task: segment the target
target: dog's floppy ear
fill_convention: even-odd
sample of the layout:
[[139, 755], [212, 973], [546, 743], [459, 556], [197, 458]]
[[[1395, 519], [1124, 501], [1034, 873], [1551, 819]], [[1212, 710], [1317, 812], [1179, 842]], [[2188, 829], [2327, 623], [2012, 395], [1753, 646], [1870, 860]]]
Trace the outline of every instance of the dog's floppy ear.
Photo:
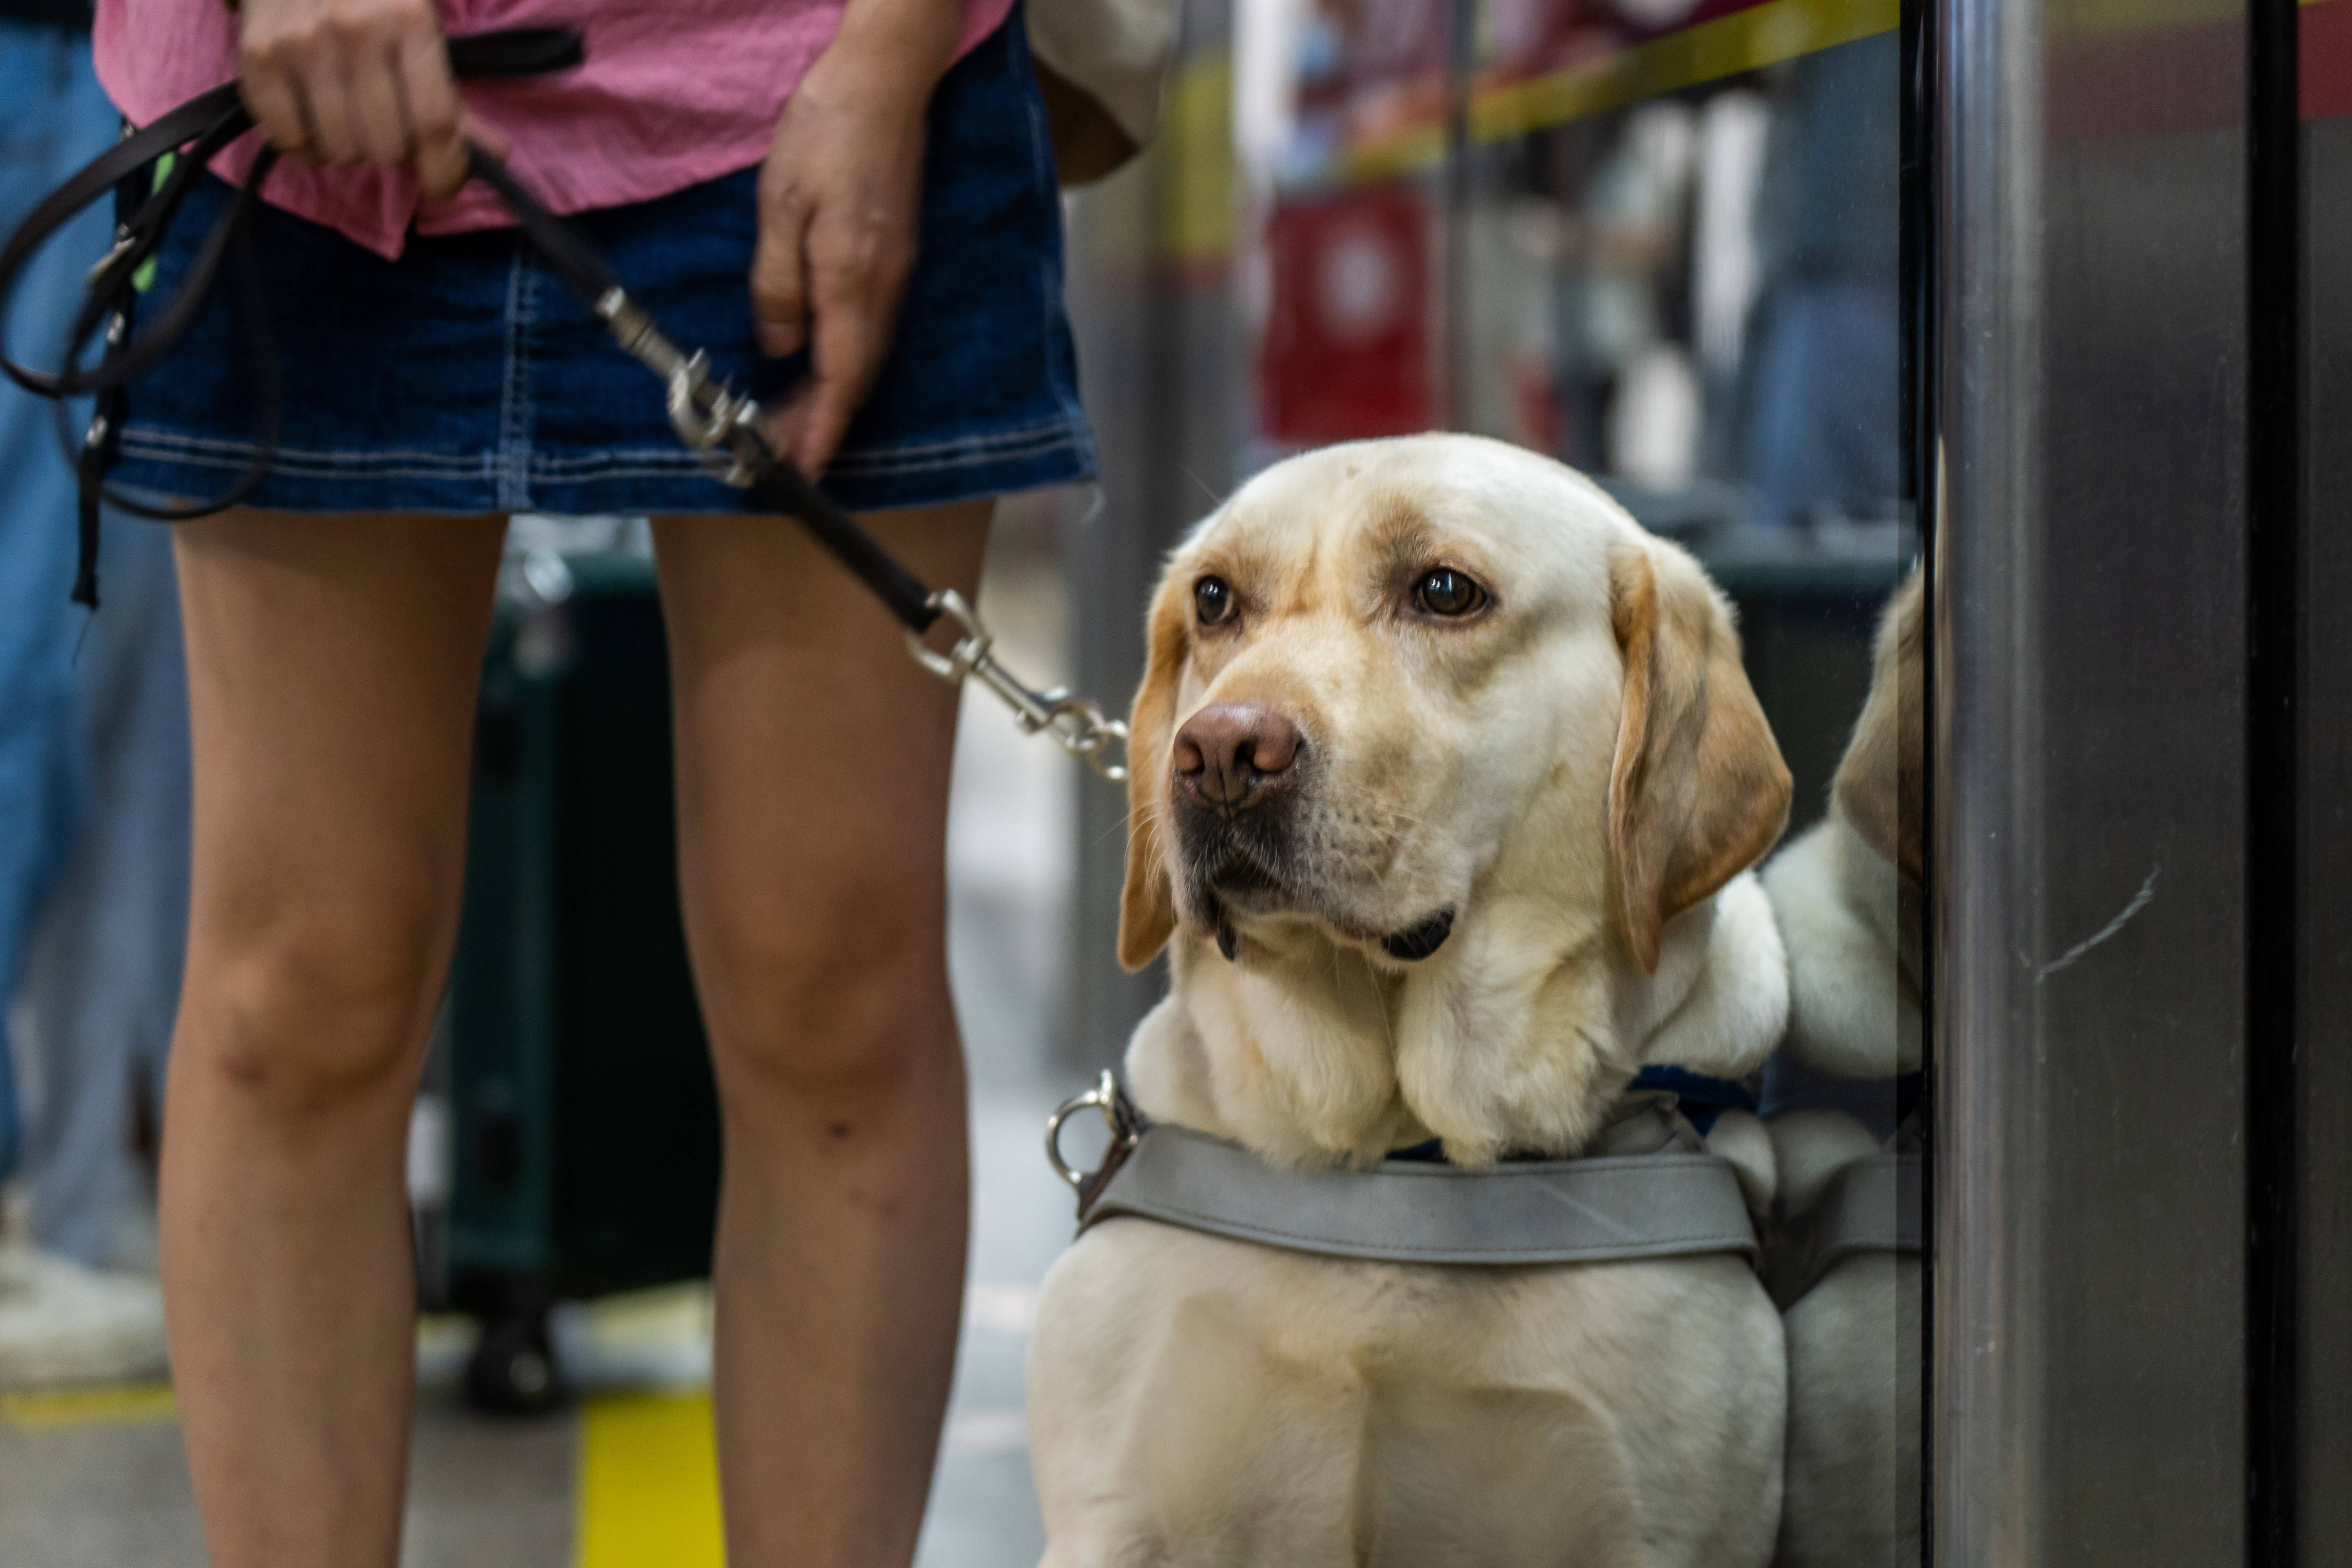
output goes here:
[[1833, 806], [1856, 832], [1916, 886], [1924, 879], [1924, 599], [1922, 573], [1916, 569], [1887, 604], [1877, 635], [1873, 683], [1853, 738], [1836, 773], [1832, 792]]
[[1176, 924], [1173, 894], [1163, 847], [1167, 805], [1164, 796], [1179, 676], [1188, 653], [1188, 628], [1181, 598], [1164, 584], [1154, 598], [1149, 616], [1147, 668], [1129, 716], [1128, 795], [1129, 807], [1126, 876], [1121, 900], [1117, 958], [1124, 968], [1132, 973], [1146, 966], [1167, 942]]
[[1632, 952], [1645, 973], [1655, 973], [1664, 923], [1711, 895], [1768, 851], [1787, 824], [1791, 779], [1742, 667], [1730, 614], [1694, 562], [1670, 546], [1629, 542], [1612, 552], [1611, 574], [1612, 624], [1623, 665], [1622, 707], [1611, 777], [1610, 826], [1614, 891], [1620, 924]]

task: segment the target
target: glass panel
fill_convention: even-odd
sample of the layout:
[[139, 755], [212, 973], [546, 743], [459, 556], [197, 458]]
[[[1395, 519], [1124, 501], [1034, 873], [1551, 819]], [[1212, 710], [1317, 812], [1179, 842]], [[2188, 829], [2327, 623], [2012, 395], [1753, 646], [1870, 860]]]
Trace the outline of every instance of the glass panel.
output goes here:
[[[1917, 1560], [1919, 1257], [1879, 1248], [1916, 1234], [1917, 1161], [1919, 800], [1899, 789], [1918, 772], [1919, 597], [1894, 626], [1869, 715], [1874, 628], [1916, 548], [1905, 498], [1898, 208], [1900, 41], [1891, 29], [1773, 60], [1769, 27], [1791, 8], [1709, 6], [1661, 40], [1659, 19], [1596, 6], [1516, 7], [1490, 6], [1472, 122], [1471, 147], [1459, 359], [1464, 423], [1593, 472], [1647, 528], [1690, 547], [1738, 606], [1746, 667], [1795, 780], [1790, 836], [1763, 872], [1789, 953], [1792, 985], [1790, 1035], [1755, 1082], [1778, 1162], [1767, 1278], [1785, 1310], [1790, 1378], [1782, 1561], [1822, 1565]], [[1758, 68], [1706, 77], [1696, 59], [1759, 61]], [[1860, 30], [1873, 21], [1858, 12], [1827, 19]], [[1672, 49], [1696, 32], [1714, 49]]]

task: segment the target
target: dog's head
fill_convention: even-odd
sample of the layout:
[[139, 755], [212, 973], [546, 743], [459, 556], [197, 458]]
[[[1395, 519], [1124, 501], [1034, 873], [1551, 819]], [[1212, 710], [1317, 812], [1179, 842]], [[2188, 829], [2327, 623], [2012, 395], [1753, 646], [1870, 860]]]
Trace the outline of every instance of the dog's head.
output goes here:
[[1922, 574], [1916, 570], [1889, 600], [1878, 628], [1874, 681], [1834, 781], [1831, 817], [1782, 852], [1764, 873], [1790, 958], [1791, 1017], [1786, 1052], [1812, 1073], [1859, 1080], [1888, 1077], [1919, 1068], [1925, 1036], [1919, 993], [1925, 858], [1924, 689], [1926, 632]]
[[[1245, 487], [1175, 551], [1150, 610], [1150, 661], [1131, 717], [1130, 835], [1118, 952], [1129, 968], [1145, 964], [1172, 935], [1265, 973], [1344, 950], [1361, 956], [1394, 1026], [1394, 1070], [1412, 1101], [1414, 1011], [1450, 1008], [1459, 1033], [1494, 1025], [1496, 1005], [1560, 1009], [1559, 1026], [1599, 1038], [1626, 1005], [1607, 974], [1656, 975], [1668, 927], [1767, 851], [1786, 822], [1790, 779], [1744, 672], [1728, 610], [1688, 555], [1651, 536], [1580, 475], [1517, 448], [1469, 437], [1426, 437], [1330, 448], [1279, 465]], [[1443, 1112], [1415, 1102], [1412, 1112], [1451, 1139]]]

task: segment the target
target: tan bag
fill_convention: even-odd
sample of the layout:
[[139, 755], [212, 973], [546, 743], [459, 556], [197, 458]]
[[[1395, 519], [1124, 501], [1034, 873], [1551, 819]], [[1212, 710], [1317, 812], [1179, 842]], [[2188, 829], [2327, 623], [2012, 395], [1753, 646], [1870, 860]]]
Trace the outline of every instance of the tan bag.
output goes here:
[[1159, 119], [1163, 78], [1176, 48], [1180, 0], [1026, 0], [1026, 18], [1060, 180], [1066, 187], [1092, 184], [1131, 160], [1150, 140]]

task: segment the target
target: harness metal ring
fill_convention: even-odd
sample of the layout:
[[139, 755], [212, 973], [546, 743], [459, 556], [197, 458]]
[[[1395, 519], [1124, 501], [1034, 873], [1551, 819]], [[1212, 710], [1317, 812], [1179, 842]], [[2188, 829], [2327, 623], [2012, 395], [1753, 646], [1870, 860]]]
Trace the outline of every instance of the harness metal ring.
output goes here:
[[1135, 1130], [1121, 1112], [1119, 1090], [1113, 1072], [1106, 1068], [1095, 1086], [1061, 1102], [1047, 1120], [1045, 1139], [1045, 1154], [1052, 1168], [1074, 1189], [1082, 1189], [1086, 1177], [1068, 1165], [1060, 1152], [1058, 1140], [1066, 1119], [1083, 1108], [1099, 1107], [1112, 1137], [1113, 1146], [1134, 1139]]

